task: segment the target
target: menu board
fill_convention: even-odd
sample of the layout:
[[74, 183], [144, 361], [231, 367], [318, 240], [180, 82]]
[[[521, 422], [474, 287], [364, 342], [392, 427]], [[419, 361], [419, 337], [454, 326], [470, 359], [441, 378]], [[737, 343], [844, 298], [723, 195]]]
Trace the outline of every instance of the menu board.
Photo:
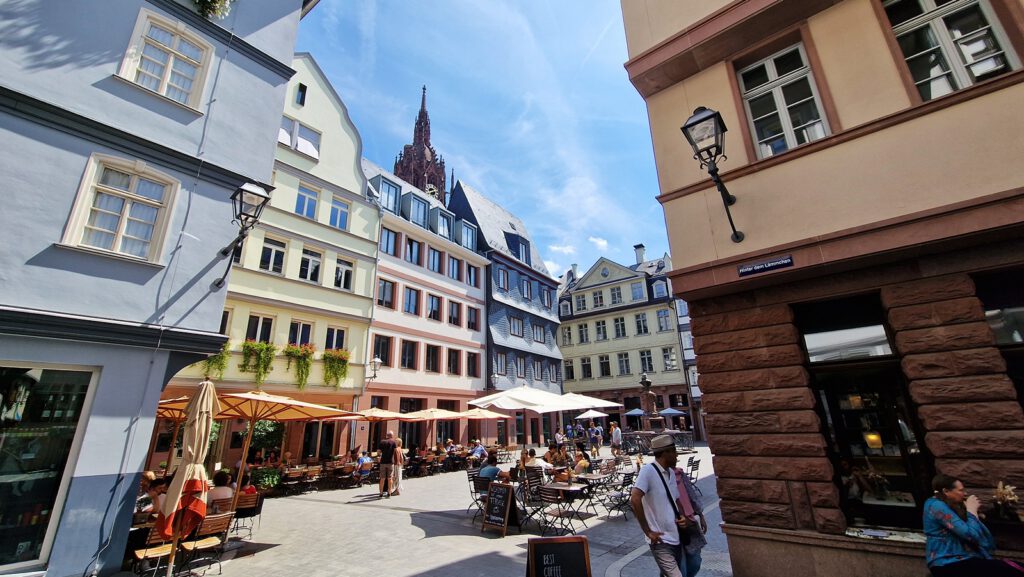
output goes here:
[[527, 577], [591, 577], [588, 539], [584, 536], [565, 536], [548, 538], [531, 538], [528, 542], [528, 552]]
[[506, 534], [511, 506], [514, 500], [513, 485], [504, 483], [492, 482], [489, 486], [483, 520], [482, 531], [489, 528], [500, 530], [503, 536]]

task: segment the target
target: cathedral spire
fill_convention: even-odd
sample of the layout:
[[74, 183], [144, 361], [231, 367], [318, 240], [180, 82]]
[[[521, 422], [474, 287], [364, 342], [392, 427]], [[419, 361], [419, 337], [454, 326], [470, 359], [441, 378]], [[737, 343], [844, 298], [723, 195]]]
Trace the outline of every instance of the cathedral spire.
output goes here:
[[395, 163], [394, 174], [426, 192], [429, 184], [439, 195], [440, 200], [444, 202], [443, 194], [446, 190], [445, 167], [443, 158], [439, 157], [430, 142], [430, 121], [426, 106], [426, 85], [423, 85], [421, 91], [421, 105], [416, 118], [412, 143], [404, 146]]

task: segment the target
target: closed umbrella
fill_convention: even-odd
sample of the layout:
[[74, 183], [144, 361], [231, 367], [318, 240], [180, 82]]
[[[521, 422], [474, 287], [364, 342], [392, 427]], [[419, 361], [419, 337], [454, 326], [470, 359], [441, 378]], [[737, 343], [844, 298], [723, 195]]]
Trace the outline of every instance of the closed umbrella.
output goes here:
[[[223, 407], [216, 418], [237, 418], [249, 420], [248, 431], [243, 444], [242, 461], [244, 467], [256, 421], [264, 420], [275, 421], [299, 421], [348, 416], [357, 414], [351, 412], [297, 400], [287, 397], [269, 394], [261, 391], [253, 391], [244, 393], [233, 393], [221, 395], [220, 400]], [[232, 509], [236, 507], [240, 492], [236, 491], [233, 498]]]
[[183, 442], [183, 458], [171, 483], [153, 529], [166, 539], [172, 539], [172, 546], [168, 561], [167, 576], [171, 575], [177, 542], [180, 536], [191, 532], [206, 515], [207, 472], [202, 464], [207, 454], [214, 417], [220, 408], [213, 383], [207, 380], [202, 382], [187, 406]]

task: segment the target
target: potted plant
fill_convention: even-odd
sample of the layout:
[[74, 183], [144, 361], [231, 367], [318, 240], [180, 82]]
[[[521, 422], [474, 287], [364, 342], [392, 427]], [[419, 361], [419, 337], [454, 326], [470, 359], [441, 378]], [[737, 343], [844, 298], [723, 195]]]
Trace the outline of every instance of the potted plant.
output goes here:
[[331, 349], [323, 351], [322, 359], [325, 383], [338, 389], [341, 381], [347, 377], [347, 374], [350, 356], [349, 351], [342, 349]]
[[241, 371], [255, 373], [255, 384], [259, 387], [264, 381], [272, 369], [273, 358], [277, 351], [276, 347], [270, 343], [266, 343], [252, 340], [247, 340], [242, 345], [242, 351], [243, 355], [242, 364], [238, 367]]
[[193, 3], [198, 13], [205, 18], [215, 17], [219, 19], [223, 19], [229, 14], [232, 0], [193, 0]]
[[296, 368], [296, 383], [299, 389], [304, 389], [307, 383], [312, 363], [312, 359], [315, 352], [314, 345], [306, 343], [301, 345], [293, 344], [289, 344], [285, 347], [283, 352], [287, 359], [286, 370], [290, 370], [294, 361]]
[[230, 354], [229, 349], [229, 342], [225, 342], [220, 351], [216, 354], [212, 355], [205, 360], [201, 361], [204, 377], [208, 379], [214, 378], [217, 379], [222, 379], [225, 372]]
[[280, 482], [281, 475], [279, 470], [275, 468], [261, 468], [251, 470], [250, 482], [261, 492], [267, 491], [277, 486]]
[[1019, 499], [1015, 492], [1016, 487], [999, 481], [995, 490], [993, 497], [993, 507], [994, 513], [999, 520], [1020, 521], [1019, 514], [1015, 509]]

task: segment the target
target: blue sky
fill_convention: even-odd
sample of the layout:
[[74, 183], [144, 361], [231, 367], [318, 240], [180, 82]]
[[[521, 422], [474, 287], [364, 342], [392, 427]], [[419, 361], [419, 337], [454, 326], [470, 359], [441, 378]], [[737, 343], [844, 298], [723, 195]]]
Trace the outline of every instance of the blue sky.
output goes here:
[[389, 170], [403, 145], [411, 142], [422, 86], [426, 85], [433, 146], [445, 158], [447, 170], [523, 219], [551, 272], [558, 276], [574, 262], [584, 271], [603, 255], [626, 265], [634, 263], [633, 244], [643, 242], [649, 259], [668, 251], [663, 213], [655, 198], [658, 189], [645, 107], [622, 67], [627, 58], [619, 0], [514, 0], [366, 1], [322, 0], [301, 24], [297, 50], [312, 53], [346, 104], [362, 138], [365, 157]]

